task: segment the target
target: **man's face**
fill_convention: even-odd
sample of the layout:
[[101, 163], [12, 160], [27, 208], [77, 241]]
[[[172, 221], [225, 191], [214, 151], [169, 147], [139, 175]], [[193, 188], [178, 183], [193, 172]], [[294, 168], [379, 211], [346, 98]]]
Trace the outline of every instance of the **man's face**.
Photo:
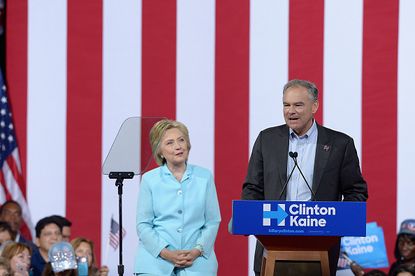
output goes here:
[[49, 224], [48, 224], [41, 230], [40, 237], [36, 238], [36, 244], [39, 248], [42, 251], [46, 253], [48, 252], [51, 246], [57, 242], [59, 242], [62, 240], [62, 236], [61, 232], [59, 228], [56, 224], [52, 223], [51, 223]]
[[71, 232], [71, 228], [68, 226], [63, 226], [62, 231], [62, 240], [68, 242], [70, 241]]
[[309, 129], [312, 126], [314, 114], [315, 114], [318, 108], [318, 101], [312, 100], [306, 88], [302, 87], [292, 87], [285, 91], [283, 98], [283, 107], [284, 118], [286, 123], [297, 135], [301, 136], [305, 134]]
[[21, 207], [14, 203], [8, 203], [7, 205], [3, 206], [3, 209], [1, 214], [0, 215], [0, 219], [3, 221], [8, 222], [11, 227], [13, 231], [18, 232], [20, 228], [22, 221]]

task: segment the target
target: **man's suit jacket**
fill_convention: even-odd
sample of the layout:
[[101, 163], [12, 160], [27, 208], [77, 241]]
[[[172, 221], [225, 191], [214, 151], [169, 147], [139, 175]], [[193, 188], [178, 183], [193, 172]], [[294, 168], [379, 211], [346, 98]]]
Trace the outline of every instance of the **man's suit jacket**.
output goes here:
[[[309, 160], [309, 162], [314, 162], [314, 170], [312, 188], [315, 194], [314, 200], [319, 201], [364, 201], [368, 198], [367, 185], [361, 174], [358, 157], [352, 138], [343, 133], [339, 132], [317, 125], [318, 133], [315, 160]], [[285, 125], [269, 128], [261, 131], [254, 145], [249, 163], [247, 176], [243, 185], [242, 199], [255, 200], [285, 200], [286, 196], [285, 191], [279, 199], [284, 185], [287, 179], [287, 166], [289, 146], [289, 128]], [[255, 271], [259, 271], [261, 266], [262, 250], [257, 245], [257, 250], [255, 258]]]

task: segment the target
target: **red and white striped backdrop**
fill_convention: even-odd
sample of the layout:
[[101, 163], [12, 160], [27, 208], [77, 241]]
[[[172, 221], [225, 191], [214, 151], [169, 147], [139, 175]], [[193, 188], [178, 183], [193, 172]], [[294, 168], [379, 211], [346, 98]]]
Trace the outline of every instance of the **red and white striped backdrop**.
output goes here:
[[[392, 256], [394, 235], [401, 220], [415, 215], [411, 202], [415, 193], [411, 175], [415, 150], [413, 146], [414, 90], [415, 39], [413, 34], [415, 2], [411, 0], [291, 0], [201, 0], [98, 0], [36, 1], [20, 0], [7, 2], [7, 77], [27, 188], [27, 197], [34, 223], [43, 216], [55, 213], [66, 215], [74, 222], [73, 234], [94, 238], [101, 258], [116, 273], [116, 252], [106, 253], [111, 215], [117, 216], [117, 198], [115, 185], [100, 174], [101, 164], [122, 121], [128, 116], [165, 116], [178, 119], [189, 126], [192, 143], [191, 162], [210, 168], [214, 173], [219, 196], [223, 220], [216, 244], [220, 275], [246, 275], [248, 271], [248, 243], [245, 237], [231, 237], [226, 230], [230, 214], [231, 199], [239, 198], [250, 150], [260, 129], [282, 123], [281, 88], [288, 79], [301, 78], [313, 80], [321, 90], [318, 122], [354, 136], [361, 161], [363, 172], [369, 184], [368, 221], [375, 221], [384, 228], [389, 255]], [[137, 238], [135, 232], [135, 209], [139, 180], [126, 181], [124, 193], [124, 225], [127, 231], [124, 255], [127, 275], [131, 272]]]

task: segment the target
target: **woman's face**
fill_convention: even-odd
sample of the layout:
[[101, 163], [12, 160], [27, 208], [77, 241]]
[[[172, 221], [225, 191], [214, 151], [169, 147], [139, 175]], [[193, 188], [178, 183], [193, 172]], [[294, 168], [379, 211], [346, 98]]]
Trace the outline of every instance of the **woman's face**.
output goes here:
[[88, 263], [88, 267], [91, 267], [92, 261], [92, 250], [89, 244], [90, 243], [82, 242], [81, 242], [79, 246], [75, 249], [75, 253], [77, 257], [87, 257]]
[[178, 128], [167, 129], [161, 140], [160, 149], [160, 153], [166, 160], [168, 165], [178, 166], [182, 165], [187, 161], [189, 152], [187, 143], [183, 134]]
[[25, 275], [25, 273], [29, 270], [31, 262], [31, 257], [29, 253], [29, 250], [25, 248], [22, 252], [12, 257], [10, 261], [11, 268], [13, 272], [18, 273], [17, 275]]
[[406, 260], [415, 258], [415, 244], [413, 240], [407, 235], [401, 235], [398, 240], [398, 248], [401, 256], [405, 258]]

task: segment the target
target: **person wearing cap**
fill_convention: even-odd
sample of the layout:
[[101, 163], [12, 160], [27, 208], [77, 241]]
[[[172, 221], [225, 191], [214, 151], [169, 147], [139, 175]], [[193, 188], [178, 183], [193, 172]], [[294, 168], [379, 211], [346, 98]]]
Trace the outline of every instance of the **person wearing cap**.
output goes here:
[[49, 262], [45, 266], [43, 271], [42, 276], [78, 276], [77, 269], [78, 268], [77, 263], [76, 256], [73, 248], [71, 244], [65, 241], [61, 241], [54, 244], [49, 248], [48, 254]]
[[405, 219], [401, 224], [400, 229], [397, 236], [394, 253], [396, 260], [391, 266], [389, 271], [389, 275], [396, 275], [396, 271], [403, 265], [410, 268], [415, 268], [415, 219]]
[[62, 228], [55, 218], [51, 217], [45, 217], [38, 221], [35, 227], [36, 237], [35, 241], [38, 248], [33, 252], [32, 257], [32, 266], [33, 276], [41, 276], [43, 271], [46, 264], [49, 260], [48, 253], [49, 249], [56, 243], [62, 241]]

